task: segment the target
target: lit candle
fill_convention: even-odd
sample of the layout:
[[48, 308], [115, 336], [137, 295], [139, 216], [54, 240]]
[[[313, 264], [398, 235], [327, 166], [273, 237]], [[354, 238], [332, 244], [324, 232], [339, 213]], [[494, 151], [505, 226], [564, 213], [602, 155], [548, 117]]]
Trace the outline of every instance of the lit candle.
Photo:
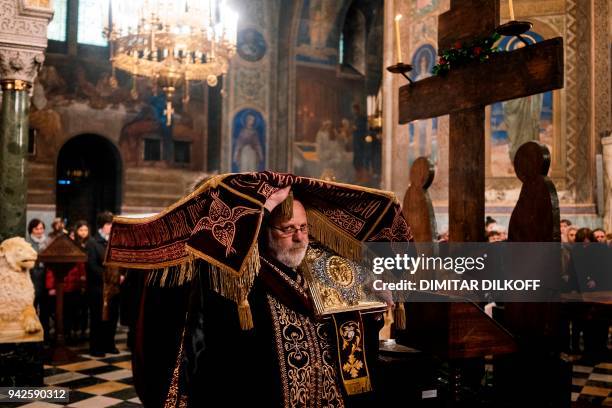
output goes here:
[[513, 0], [509, 0], [509, 6], [510, 20], [512, 21], [516, 20], [515, 19], [513, 4]]
[[399, 14], [395, 16], [395, 26], [396, 46], [397, 57], [398, 59], [398, 63], [402, 63], [402, 54], [401, 49], [400, 34], [399, 21], [401, 20], [402, 16], [403, 15]]

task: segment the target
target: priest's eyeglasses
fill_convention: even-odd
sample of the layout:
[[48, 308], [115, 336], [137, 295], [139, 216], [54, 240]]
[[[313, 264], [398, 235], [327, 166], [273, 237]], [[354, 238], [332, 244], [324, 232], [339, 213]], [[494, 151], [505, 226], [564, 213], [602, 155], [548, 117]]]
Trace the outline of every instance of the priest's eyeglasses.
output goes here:
[[291, 236], [298, 232], [308, 233], [308, 224], [304, 224], [298, 227], [294, 226], [290, 226], [282, 227], [273, 226], [271, 227], [277, 230], [280, 231], [282, 236]]

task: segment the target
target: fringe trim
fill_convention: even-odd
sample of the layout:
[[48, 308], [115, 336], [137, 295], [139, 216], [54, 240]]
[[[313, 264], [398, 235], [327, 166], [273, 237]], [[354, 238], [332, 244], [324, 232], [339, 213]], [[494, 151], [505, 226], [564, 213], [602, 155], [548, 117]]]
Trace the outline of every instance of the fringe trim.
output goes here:
[[318, 212], [311, 209], [307, 209], [307, 215], [309, 227], [309, 234], [322, 244], [342, 256], [357, 262], [364, 260], [363, 246], [361, 242], [351, 237]]
[[289, 193], [287, 197], [281, 204], [280, 210], [281, 218], [284, 221], [290, 220], [293, 216], [293, 195], [292, 191], [289, 191]]
[[261, 265], [258, 248], [256, 244], [248, 256], [242, 271], [238, 277], [230, 268], [209, 264], [209, 277], [211, 288], [222, 296], [235, 302], [238, 306], [239, 319], [242, 330], [248, 330], [254, 328], [252, 315], [247, 297], [252, 287]]
[[394, 317], [395, 329], [400, 330], [405, 330], [406, 328], [406, 319], [404, 303], [402, 302], [397, 302], [395, 306], [394, 313]]
[[197, 270], [197, 262], [198, 258], [190, 254], [185, 261], [179, 265], [166, 267], [162, 269], [151, 270], [146, 276], [145, 285], [149, 287], [159, 287], [163, 288], [180, 287], [192, 281], [195, 277]]

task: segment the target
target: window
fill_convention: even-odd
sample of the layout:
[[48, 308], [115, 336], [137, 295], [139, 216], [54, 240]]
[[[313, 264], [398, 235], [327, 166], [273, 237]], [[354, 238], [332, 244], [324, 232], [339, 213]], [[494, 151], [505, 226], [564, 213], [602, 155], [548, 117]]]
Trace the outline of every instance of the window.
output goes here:
[[349, 66], [362, 75], [366, 75], [366, 39], [367, 35], [366, 28], [366, 20], [364, 15], [357, 7], [353, 6], [348, 11], [340, 38], [338, 47], [339, 59], [339, 65]]
[[191, 143], [183, 141], [174, 141], [174, 162], [177, 163], [187, 164], [190, 163], [190, 151]]
[[36, 141], [38, 130], [34, 128], [29, 128], [28, 137], [28, 149], [27, 151], [29, 156], [35, 156], [36, 152]]
[[49, 40], [62, 41], [66, 41], [67, 11], [67, 0], [54, 0], [54, 15], [51, 21], [48, 26], [47, 36]]
[[161, 161], [161, 141], [158, 139], [144, 139], [144, 161]]
[[344, 39], [344, 35], [343, 31], [340, 35], [339, 46], [339, 62], [338, 60], [339, 65], [343, 65], [344, 63], [344, 51], [345, 43]]
[[78, 43], [100, 46], [106, 46], [108, 41], [104, 38], [103, 31], [108, 25], [109, 15], [109, 0], [80, 0], [78, 7], [78, 24], [77, 39]]

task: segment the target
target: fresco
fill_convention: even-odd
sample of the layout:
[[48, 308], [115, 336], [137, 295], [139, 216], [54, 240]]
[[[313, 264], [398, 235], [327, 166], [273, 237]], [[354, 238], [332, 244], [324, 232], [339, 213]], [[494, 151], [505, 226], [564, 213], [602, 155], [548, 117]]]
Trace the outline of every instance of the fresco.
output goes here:
[[249, 28], [242, 30], [238, 33], [237, 46], [237, 54], [243, 59], [250, 62], [255, 62], [260, 60], [266, 54], [267, 46], [264, 37], [260, 32], [252, 28]]
[[[298, 30], [296, 53], [296, 93], [295, 132], [293, 136], [292, 171], [297, 174], [312, 177], [316, 177], [380, 188], [381, 174], [382, 141], [380, 134], [369, 129], [366, 104], [367, 96], [378, 94], [382, 76], [380, 64], [371, 66], [368, 62], [381, 57], [383, 13], [382, 3], [366, 3], [326, 0], [304, 0]], [[338, 60], [341, 54], [344, 61]]]
[[415, 17], [419, 17], [437, 10], [438, 6], [438, 0], [415, 0], [414, 3], [414, 9]]
[[363, 78], [338, 78], [334, 71], [319, 69], [312, 67], [298, 67], [298, 73], [301, 79], [297, 85], [297, 117], [293, 153], [293, 171], [297, 174], [312, 177], [332, 177], [338, 181], [374, 186], [380, 182], [380, 168], [381, 146], [380, 140], [369, 130], [367, 124]]
[[344, 1], [328, 0], [303, 0], [302, 11], [299, 24], [296, 53], [296, 59], [299, 61], [333, 65], [337, 63], [338, 55], [338, 42], [339, 42], [342, 13], [341, 12], [345, 6]]
[[[512, 162], [517, 149], [524, 143], [531, 140], [538, 140], [546, 145], [554, 156], [553, 143], [553, 104], [552, 91], [542, 94], [534, 95], [491, 105], [491, 176], [496, 177], [515, 177]], [[525, 45], [514, 37], [505, 37], [500, 41], [499, 46], [503, 50], [513, 50]], [[530, 31], [523, 36], [530, 43], [535, 43], [543, 40], [542, 36], [534, 32]]]
[[232, 172], [261, 171], [265, 169], [266, 159], [266, 124], [261, 113], [253, 109], [243, 109], [236, 114], [232, 122]]
[[[431, 118], [433, 119], [418, 120], [408, 124], [409, 143], [408, 158], [409, 167], [418, 157], [427, 156], [435, 165], [438, 160], [438, 118]], [[432, 76], [431, 72], [436, 62], [436, 51], [434, 47], [428, 43], [417, 48], [412, 57], [411, 62], [414, 68], [410, 75], [412, 80], [417, 81]]]
[[[58, 151], [68, 138], [83, 132], [103, 135], [118, 144], [124, 164], [133, 167], [170, 167], [195, 170], [203, 168], [203, 145], [206, 125], [204, 111], [202, 84], [191, 84], [190, 89], [189, 105], [182, 102], [182, 89], [173, 100], [174, 111], [172, 127], [168, 127], [166, 123], [164, 95], [152, 87], [150, 81], [144, 78], [135, 80], [118, 72], [118, 85], [111, 78], [110, 67], [106, 61], [86, 64], [82, 62], [67, 63], [60, 58], [56, 60], [51, 56], [34, 83], [29, 127], [36, 130], [36, 154], [29, 159], [41, 163], [55, 163]], [[145, 139], [160, 140], [162, 153], [159, 160], [145, 160]], [[174, 151], [177, 144], [181, 146], [181, 151]]]

